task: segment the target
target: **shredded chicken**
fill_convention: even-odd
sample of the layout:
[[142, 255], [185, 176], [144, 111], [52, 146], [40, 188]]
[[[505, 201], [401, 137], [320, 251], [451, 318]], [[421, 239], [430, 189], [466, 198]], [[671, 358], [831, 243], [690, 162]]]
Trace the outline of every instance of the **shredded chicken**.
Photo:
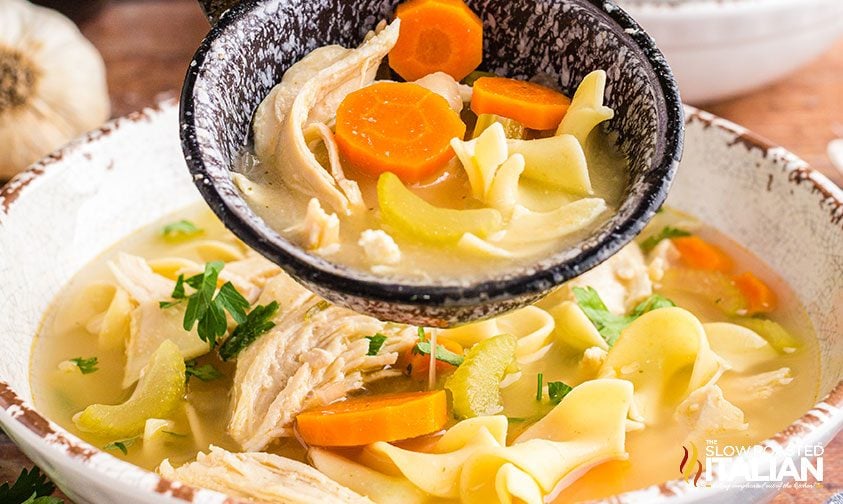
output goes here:
[[391, 236], [382, 230], [377, 230], [367, 229], [361, 233], [358, 243], [363, 249], [367, 259], [371, 263], [377, 265], [394, 265], [401, 261], [401, 251]]
[[573, 299], [572, 287], [592, 287], [597, 291], [608, 310], [616, 314], [624, 314], [631, 310], [638, 303], [653, 293], [653, 286], [639, 245], [632, 243], [623, 248], [616, 254], [598, 266], [565, 284], [562, 288], [561, 294], [568, 299]]
[[[258, 302], [263, 304], [276, 299], [283, 308], [275, 320], [276, 326], [239, 355], [231, 394], [232, 414], [228, 427], [229, 434], [247, 451], [263, 450], [273, 439], [292, 435], [292, 423], [298, 412], [336, 400], [361, 387], [373, 376], [396, 362], [399, 353], [409, 347], [417, 338], [415, 329], [382, 322], [346, 309], [330, 305], [298, 284], [282, 272], [268, 283]], [[369, 341], [365, 336], [381, 333], [387, 336], [386, 342], [377, 355], [367, 356]]]
[[582, 360], [580, 362], [580, 366], [584, 369], [596, 375], [602, 366], [606, 359], [608, 354], [606, 350], [597, 346], [589, 347], [584, 351]]
[[652, 282], [660, 282], [664, 276], [666, 270], [677, 262], [680, 256], [678, 249], [673, 244], [671, 240], [661, 240], [647, 256], [648, 263], [647, 267], [649, 276]]
[[[276, 155], [269, 161], [274, 165], [276, 176], [291, 188], [310, 194], [317, 195], [321, 201], [339, 214], [349, 215], [365, 206], [355, 182], [336, 178], [337, 167], [331, 166], [332, 174], [320, 164], [309, 147], [304, 133], [308, 125], [324, 121], [335, 115], [336, 108], [346, 95], [373, 82], [379, 64], [397, 42], [400, 20], [395, 20], [378, 34], [366, 41], [358, 48], [325, 60], [322, 69], [310, 77], [299, 89], [282, 120], [275, 119], [256, 125], [256, 129], [269, 129], [260, 133], [264, 136], [276, 135], [275, 148]], [[328, 145], [324, 130], [313, 130], [307, 132], [321, 134]]]
[[326, 503], [372, 503], [369, 499], [335, 482], [307, 464], [269, 453], [232, 453], [212, 445], [208, 454], [199, 453], [195, 462], [174, 468], [166, 458], [157, 469], [163, 477], [192, 485], [222, 492], [233, 497], [264, 503], [309, 504], [316, 502]]
[[776, 370], [762, 373], [756, 375], [741, 377], [733, 377], [728, 386], [728, 390], [735, 390], [750, 391], [753, 397], [760, 399], [768, 399], [780, 388], [792, 382], [793, 378], [790, 368], [785, 367]]
[[693, 391], [677, 408], [674, 415], [675, 420], [684, 424], [692, 430], [692, 435], [702, 436], [732, 431], [740, 431], [748, 429], [748, 424], [744, 422], [744, 412], [725, 398], [721, 388], [714, 384], [709, 384]]
[[337, 251], [340, 246], [340, 221], [335, 213], [329, 214], [325, 212], [317, 198], [310, 198], [304, 220], [299, 224], [288, 229], [287, 231], [297, 232], [303, 235], [303, 242], [306, 248], [322, 255], [328, 255]]
[[462, 85], [457, 82], [453, 77], [443, 72], [437, 72], [427, 75], [413, 82], [443, 97], [455, 112], [460, 113], [463, 107], [463, 93], [461, 90]]

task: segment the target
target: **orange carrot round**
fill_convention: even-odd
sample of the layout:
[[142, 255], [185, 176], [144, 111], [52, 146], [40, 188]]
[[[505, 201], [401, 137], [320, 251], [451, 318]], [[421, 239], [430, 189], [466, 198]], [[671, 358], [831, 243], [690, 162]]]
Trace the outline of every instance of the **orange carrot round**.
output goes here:
[[777, 299], [775, 293], [760, 279], [751, 272], [746, 272], [733, 277], [734, 282], [746, 299], [747, 303], [747, 309], [749, 314], [762, 313], [768, 313], [774, 311], [777, 303]]
[[434, 72], [441, 71], [450, 75], [457, 80], [461, 80], [478, 67], [482, 60], [483, 38], [482, 34], [483, 26], [479, 17], [461, 0], [410, 0], [397, 6], [396, 15], [401, 21], [399, 39], [389, 54], [389, 66], [405, 80], [412, 81]]
[[717, 247], [696, 236], [688, 236], [684, 237], [672, 238], [672, 242], [680, 253], [682, 261], [688, 266], [695, 269], [718, 271], [728, 273], [732, 267], [732, 259]]
[[495, 114], [515, 120], [528, 128], [539, 130], [547, 130], [556, 129], [565, 115], [570, 105], [571, 101], [567, 96], [553, 89], [534, 83], [515, 79], [500, 77], [481, 77], [474, 83], [471, 104], [472, 110], [477, 114]]
[[463, 138], [465, 131], [465, 125], [443, 97], [413, 83], [379, 82], [350, 93], [341, 103], [337, 112], [335, 137], [339, 150], [345, 161], [362, 172], [375, 176], [390, 171], [406, 182], [415, 182], [430, 176], [443, 167], [455, 155], [448, 142], [455, 137]]
[[300, 413], [296, 418], [297, 432], [306, 443], [316, 446], [362, 446], [378, 441], [389, 442], [421, 436], [441, 430], [448, 421], [447, 406], [447, 397], [444, 390], [424, 392], [410, 392], [358, 397]]
[[[429, 354], [422, 354], [414, 351], [414, 347], [410, 347], [399, 357], [398, 364], [399, 369], [403, 369], [410, 377], [417, 381], [427, 381], [431, 359]], [[437, 346], [440, 345], [449, 351], [459, 355], [463, 355], [463, 348], [459, 343], [442, 337], [437, 337]], [[454, 365], [437, 359], [436, 364], [436, 375], [440, 376], [457, 368]]]

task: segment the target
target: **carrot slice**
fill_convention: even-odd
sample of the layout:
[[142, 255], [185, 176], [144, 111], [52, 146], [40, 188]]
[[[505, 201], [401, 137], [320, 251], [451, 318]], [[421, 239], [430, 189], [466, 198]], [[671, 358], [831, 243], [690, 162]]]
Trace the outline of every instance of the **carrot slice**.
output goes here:
[[443, 167], [455, 155], [449, 143], [453, 137], [463, 138], [466, 128], [459, 115], [452, 110], [444, 98], [418, 85], [410, 83], [379, 82], [351, 93], [343, 100], [337, 111], [335, 137], [340, 153], [348, 164], [365, 173], [376, 176], [384, 172], [392, 172], [406, 182], [415, 182], [424, 179]]
[[673, 238], [672, 242], [679, 251], [683, 262], [691, 268], [724, 272], [729, 272], [732, 267], [732, 261], [724, 252], [717, 247], [696, 236], [681, 237]]
[[774, 311], [777, 304], [777, 299], [775, 293], [760, 279], [750, 272], [746, 272], [733, 277], [734, 282], [747, 300], [747, 308], [749, 314], [762, 313], [768, 313]]
[[389, 54], [389, 63], [391, 68], [406, 80], [412, 81], [434, 72], [443, 71], [459, 81], [468, 75], [479, 66], [482, 60], [483, 40], [483, 25], [479, 17], [461, 0], [410, 0], [397, 7], [396, 16], [401, 22], [399, 38], [396, 44]]
[[[418, 381], [427, 381], [430, 364], [430, 355], [416, 352], [414, 346], [407, 349], [399, 358], [398, 363], [399, 369], [405, 370], [410, 377]], [[463, 347], [458, 343], [447, 338], [437, 337], [437, 346], [440, 345], [450, 352], [463, 356]], [[457, 368], [454, 365], [437, 359], [436, 364], [436, 375], [440, 376]]]
[[565, 115], [571, 103], [570, 99], [563, 94], [550, 88], [534, 83], [515, 79], [500, 77], [481, 77], [474, 83], [471, 104], [472, 110], [477, 114], [495, 114], [515, 120], [528, 128], [539, 130], [555, 130]]
[[298, 433], [307, 444], [318, 446], [360, 446], [379, 441], [389, 442], [421, 436], [441, 430], [447, 422], [447, 397], [444, 390], [426, 392], [408, 392], [359, 397], [300, 413], [296, 418]]

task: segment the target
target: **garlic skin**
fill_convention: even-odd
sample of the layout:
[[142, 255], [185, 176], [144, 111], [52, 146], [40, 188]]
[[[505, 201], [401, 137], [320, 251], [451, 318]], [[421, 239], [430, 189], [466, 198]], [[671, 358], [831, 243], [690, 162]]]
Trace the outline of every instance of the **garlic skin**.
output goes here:
[[0, 0], [0, 180], [9, 178], [50, 152], [82, 133], [98, 126], [110, 116], [110, 104], [105, 77], [105, 65], [99, 53], [70, 20], [53, 10], [31, 4], [24, 0]]

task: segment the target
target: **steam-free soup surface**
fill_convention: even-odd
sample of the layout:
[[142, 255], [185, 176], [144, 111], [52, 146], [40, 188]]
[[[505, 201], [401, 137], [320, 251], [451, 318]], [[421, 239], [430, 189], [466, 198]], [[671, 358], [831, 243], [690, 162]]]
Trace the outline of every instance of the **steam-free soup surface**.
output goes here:
[[[196, 206], [131, 235], [80, 271], [51, 305], [33, 348], [31, 376], [35, 404], [50, 418], [73, 433], [116, 456], [153, 471], [165, 458], [178, 467], [213, 445], [238, 453], [242, 446], [226, 432], [232, 413], [233, 381], [238, 360], [223, 362], [214, 351], [197, 359], [194, 369], [210, 363], [221, 375], [207, 382], [195, 377], [188, 378], [186, 396], [167, 419], [172, 423], [149, 439], [140, 434], [129, 439], [115, 439], [79, 430], [72, 417], [93, 403], [118, 404], [131, 396], [132, 387], [122, 388], [126, 358], [123, 345], [107, 351], [98, 341], [95, 300], [90, 297], [92, 286], [116, 283], [107, 265], [124, 252], [143, 257], [160, 268], [162, 258], [181, 258], [201, 263], [216, 259], [232, 262], [249, 252], [205, 210]], [[692, 227], [694, 235], [726, 252], [733, 262], [732, 271], [751, 271], [776, 293], [776, 309], [763, 317], [776, 322], [795, 338], [792, 346], [743, 369], [728, 369], [717, 382], [727, 400], [742, 411], [746, 429], [694, 435], [688, 425], [676, 419], [676, 403], [660, 404], [644, 428], [626, 433], [625, 449], [630, 458], [598, 464], [561, 492], [556, 502], [597, 498], [677, 478], [683, 442], [715, 439], [722, 445], [751, 445], [781, 430], [812, 405], [816, 398], [819, 371], [817, 345], [804, 310], [787, 286], [764, 263], [714, 230], [674, 211], [660, 214], [644, 236], [657, 236], [663, 227]], [[557, 325], [549, 338], [547, 351], [535, 353], [531, 362], [519, 362], [517, 374], [511, 374], [502, 385], [502, 414], [509, 418], [509, 443], [555, 407], [548, 399], [546, 383], [561, 382], [573, 386], [595, 379], [595, 371], [587, 356], [565, 339], [566, 326]], [[656, 283], [655, 293], [692, 312], [702, 323], [739, 320], [740, 315], [725, 316], [721, 298], [713, 298], [707, 286], [663, 284]], [[375, 395], [398, 391], [420, 391], [428, 389], [427, 375], [409, 374], [401, 360], [386, 367], [388, 378], [371, 380], [350, 395]], [[307, 448], [291, 432], [276, 438], [262, 450], [307, 462]], [[175, 243], [162, 238], [161, 229], [165, 224], [186, 218], [204, 232]], [[570, 284], [536, 304], [550, 314], [570, 296]], [[501, 324], [518, 337], [533, 331], [530, 320], [513, 318]], [[97, 357], [96, 370], [84, 375], [69, 359]], [[437, 332], [441, 340], [465, 341], [466, 328]], [[427, 436], [398, 445], [423, 450], [435, 437]], [[432, 387], [439, 390], [454, 370], [445, 365]], [[541, 401], [536, 401], [537, 379], [540, 374], [545, 385]], [[354, 459], [360, 451], [345, 449], [335, 452]], [[666, 270], [688, 271], [679, 261]], [[686, 369], [674, 378], [679, 381], [691, 371]], [[468, 327], [468, 333], [479, 334], [482, 330]], [[682, 394], [666, 383], [671, 394]], [[594, 288], [602, 289], [593, 275]], [[457, 423], [452, 417], [446, 428]]]

